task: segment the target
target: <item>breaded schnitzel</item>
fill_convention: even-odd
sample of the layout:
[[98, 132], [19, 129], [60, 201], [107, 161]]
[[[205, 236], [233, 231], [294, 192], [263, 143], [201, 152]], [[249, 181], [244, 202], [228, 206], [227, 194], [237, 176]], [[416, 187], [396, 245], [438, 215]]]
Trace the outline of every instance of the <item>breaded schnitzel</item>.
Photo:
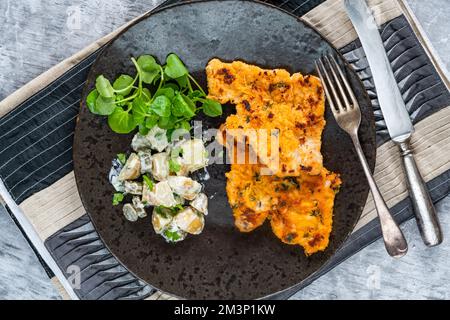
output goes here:
[[[324, 114], [324, 93], [319, 79], [311, 76], [302, 76], [299, 72], [291, 76], [285, 69], [267, 70], [237, 61], [230, 63], [225, 63], [213, 58], [206, 68], [208, 80], [209, 97], [223, 103], [231, 102], [236, 105], [236, 114], [229, 116], [221, 129], [226, 135], [220, 135], [221, 142], [229, 148], [235, 145], [237, 141], [227, 141], [230, 137], [249, 146], [244, 158], [248, 160], [250, 151], [258, 153], [258, 164], [233, 162], [231, 169], [227, 174], [227, 193], [229, 202], [233, 210], [236, 227], [242, 232], [249, 232], [257, 228], [269, 218], [274, 234], [285, 243], [293, 245], [302, 245], [307, 256], [327, 248], [332, 227], [334, 199], [341, 183], [339, 176], [323, 167], [321, 148], [321, 136], [325, 125]], [[264, 138], [266, 143], [260, 143], [262, 138], [254, 139], [249, 129], [265, 129], [269, 136]], [[262, 169], [270, 169], [271, 175], [261, 175]], [[277, 136], [276, 144], [271, 139], [274, 131]], [[237, 156], [232, 154], [234, 161]]]

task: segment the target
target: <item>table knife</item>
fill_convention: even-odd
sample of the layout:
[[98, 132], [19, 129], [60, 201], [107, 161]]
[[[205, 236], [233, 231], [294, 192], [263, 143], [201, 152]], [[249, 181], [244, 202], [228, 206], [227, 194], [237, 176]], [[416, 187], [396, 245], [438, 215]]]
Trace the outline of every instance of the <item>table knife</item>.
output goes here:
[[379, 102], [389, 134], [393, 142], [399, 146], [402, 161], [407, 180], [408, 189], [421, 235], [424, 242], [427, 246], [435, 246], [440, 244], [443, 239], [438, 219], [426, 185], [418, 169], [410, 143], [414, 129], [396, 81], [389, 61], [376, 23], [373, 15], [365, 0], [344, 0], [345, 7], [352, 23], [355, 28], [364, 49], [372, 74]]

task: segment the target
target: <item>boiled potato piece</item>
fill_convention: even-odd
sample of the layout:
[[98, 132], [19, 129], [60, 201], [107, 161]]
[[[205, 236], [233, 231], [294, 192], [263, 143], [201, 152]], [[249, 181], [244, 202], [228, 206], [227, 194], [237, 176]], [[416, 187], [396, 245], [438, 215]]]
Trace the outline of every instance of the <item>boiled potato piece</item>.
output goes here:
[[152, 172], [152, 159], [151, 152], [147, 151], [140, 151], [138, 154], [140, 159], [141, 169], [140, 168], [141, 174], [150, 173]]
[[188, 200], [192, 200], [200, 193], [202, 186], [198, 182], [191, 179], [191, 178], [180, 176], [169, 176], [167, 179], [168, 184], [175, 194], [179, 195], [184, 198]]
[[140, 151], [150, 150], [151, 148], [151, 144], [147, 136], [142, 135], [139, 133], [137, 133], [133, 138], [131, 146], [133, 147], [131, 148], [137, 152]]
[[147, 214], [145, 210], [144, 205], [141, 200], [141, 197], [135, 196], [132, 199], [133, 206], [135, 209], [139, 218], [144, 218], [148, 215]]
[[121, 181], [130, 180], [138, 179], [141, 173], [141, 164], [139, 156], [135, 153], [132, 153], [127, 160], [119, 175], [119, 180]]
[[173, 221], [178, 227], [180, 229], [190, 234], [196, 235], [200, 234], [203, 230], [205, 224], [204, 215], [197, 213], [192, 207], [187, 207], [181, 211], [175, 216]]
[[152, 174], [155, 179], [159, 181], [162, 181], [166, 179], [169, 175], [169, 156], [167, 153], [163, 152], [164, 153], [159, 153], [152, 156]]
[[159, 208], [155, 207], [152, 214], [152, 224], [154, 229], [157, 234], [162, 234], [168, 225], [172, 222], [173, 217], [172, 219], [171, 213], [169, 209]]
[[135, 135], [132, 141], [132, 146], [133, 150], [138, 151], [143, 151], [151, 149], [161, 152], [166, 148], [169, 144], [166, 133], [166, 130], [162, 129], [155, 125], [145, 136], [138, 133]]
[[180, 144], [181, 152], [182, 150], [182, 155], [180, 160], [180, 164], [189, 172], [193, 172], [202, 168], [206, 167], [208, 163], [207, 153], [204, 145], [202, 139], [191, 139], [193, 140], [188, 140]]
[[153, 187], [151, 191], [147, 184], [144, 183], [142, 200], [145, 205], [156, 206], [173, 207], [177, 205], [178, 203], [175, 198], [172, 190], [167, 181], [156, 183]]
[[156, 151], [161, 152], [165, 149], [166, 149], [169, 144], [167, 136], [167, 131], [158, 127], [159, 126], [154, 126], [149, 132], [146, 137], [150, 143], [151, 144], [151, 148]]
[[134, 222], [138, 220], [138, 215], [135, 209], [132, 205], [128, 203], [123, 206], [123, 213], [125, 217], [128, 221]]
[[208, 214], [208, 200], [207, 196], [203, 193], [199, 193], [190, 203], [191, 208], [192, 207], [203, 214], [206, 215]]
[[133, 181], [125, 181], [124, 184], [125, 189], [125, 193], [135, 195], [142, 195], [143, 190], [143, 186], [142, 183]]

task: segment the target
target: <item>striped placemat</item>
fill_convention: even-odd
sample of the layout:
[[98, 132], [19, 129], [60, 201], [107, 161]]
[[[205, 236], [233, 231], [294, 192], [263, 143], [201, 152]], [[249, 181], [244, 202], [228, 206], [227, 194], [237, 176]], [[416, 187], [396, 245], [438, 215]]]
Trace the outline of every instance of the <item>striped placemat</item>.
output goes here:
[[[41, 257], [49, 275], [64, 297], [75, 299], [155, 299], [168, 298], [128, 272], [111, 254], [100, 239], [82, 205], [76, 187], [73, 172], [72, 146], [74, 130], [81, 94], [89, 69], [102, 46], [118, 33], [119, 29], [56, 66], [0, 102], [0, 193], [8, 209]], [[426, 181], [434, 201], [444, 198], [450, 191], [450, 99], [447, 79], [437, 57], [404, 0], [368, 0], [374, 13], [393, 69], [407, 107], [416, 128], [412, 144], [417, 156], [418, 165]], [[361, 78], [372, 100], [376, 119], [378, 146], [375, 177], [398, 222], [403, 222], [413, 216], [397, 149], [389, 140], [378, 103], [368, 64], [355, 31], [347, 17], [341, 0], [282, 0], [270, 2], [299, 16], [316, 28], [339, 49]], [[324, 269], [309, 279], [308, 283], [380, 237], [380, 229], [371, 197], [369, 197], [362, 216], [352, 236]], [[287, 298], [301, 288], [297, 287], [273, 298]], [[162, 5], [177, 1], [169, 0]]]

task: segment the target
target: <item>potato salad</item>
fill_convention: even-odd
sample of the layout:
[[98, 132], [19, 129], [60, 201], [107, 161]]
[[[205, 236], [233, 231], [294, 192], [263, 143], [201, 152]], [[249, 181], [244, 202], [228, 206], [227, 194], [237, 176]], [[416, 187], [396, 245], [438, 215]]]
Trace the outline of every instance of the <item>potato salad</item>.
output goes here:
[[205, 225], [205, 217], [208, 213], [208, 196], [202, 192], [202, 185], [190, 177], [191, 173], [204, 168], [208, 165], [208, 155], [202, 140], [194, 138], [183, 138], [173, 142], [169, 142], [166, 130], [155, 125], [147, 134], [136, 133], [131, 144], [132, 152], [127, 155], [119, 154], [113, 161], [109, 176], [109, 180], [116, 192], [113, 197], [113, 205], [123, 205], [123, 217], [132, 223], [147, 216], [147, 209], [151, 214], [151, 219], [154, 231], [163, 237], [167, 242], [174, 243], [184, 240], [189, 235], [198, 235], [202, 232]]

